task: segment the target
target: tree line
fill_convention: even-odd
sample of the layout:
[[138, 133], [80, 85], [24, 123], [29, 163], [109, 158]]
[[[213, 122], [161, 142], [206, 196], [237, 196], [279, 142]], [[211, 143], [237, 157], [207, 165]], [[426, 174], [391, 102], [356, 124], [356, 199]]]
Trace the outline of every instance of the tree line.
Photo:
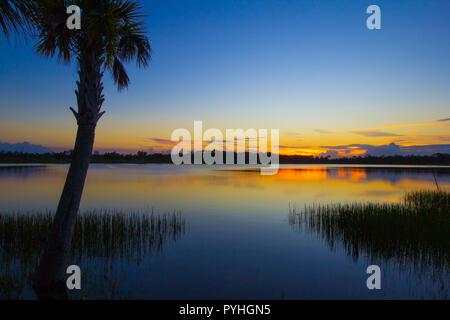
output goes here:
[[[366, 155], [333, 159], [329, 157], [316, 156], [288, 155], [279, 155], [280, 164], [380, 164], [403, 165], [450, 165], [450, 154], [437, 153], [429, 156], [409, 155], [379, 156], [374, 156]], [[99, 153], [94, 153], [91, 158], [91, 163], [172, 163], [170, 154], [150, 153], [139, 151], [135, 153], [123, 154], [115, 152]], [[36, 154], [16, 152], [0, 152], [0, 163], [71, 163], [73, 155], [73, 151], [67, 151], [63, 152]], [[248, 163], [248, 153], [246, 153], [246, 163]], [[224, 152], [224, 164], [226, 156]], [[191, 155], [193, 160], [193, 153]]]

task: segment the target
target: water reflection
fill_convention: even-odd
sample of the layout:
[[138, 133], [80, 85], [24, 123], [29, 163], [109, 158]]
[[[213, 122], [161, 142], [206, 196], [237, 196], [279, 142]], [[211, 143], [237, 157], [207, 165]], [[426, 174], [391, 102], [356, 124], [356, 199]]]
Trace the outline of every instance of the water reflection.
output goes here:
[[332, 252], [343, 252], [356, 263], [361, 259], [380, 266], [386, 270], [392, 270], [408, 277], [413, 292], [418, 283], [428, 290], [434, 291], [435, 298], [447, 299], [450, 291], [450, 219], [449, 193], [437, 191], [408, 192], [401, 203], [394, 204], [386, 203], [366, 203], [324, 204], [308, 205], [300, 209], [293, 207], [289, 210], [289, 224], [300, 232], [314, 234], [325, 243]]
[[[79, 216], [75, 228], [72, 243], [70, 263], [82, 266], [85, 287], [82, 294], [89, 297], [110, 298], [119, 296], [123, 293], [118, 283], [123, 275], [117, 274], [124, 266], [139, 266], [144, 262], [148, 263], [148, 258], [155, 254], [161, 254], [165, 245], [171, 242], [175, 242], [186, 233], [186, 220], [178, 213], [170, 213], [157, 215], [152, 212], [118, 212], [104, 211], [84, 213]], [[18, 214], [9, 213], [0, 215], [0, 298], [4, 299], [19, 298], [23, 297], [24, 291], [33, 275], [49, 232], [53, 218], [52, 213]], [[74, 292], [72, 296], [78, 294]]]
[[47, 171], [48, 167], [46, 166], [42, 166], [36, 165], [32, 166], [24, 165], [22, 166], [15, 165], [11, 166], [0, 166], [0, 179], [13, 178], [18, 178], [26, 180], [39, 175], [45, 175]]
[[[107, 165], [93, 164], [90, 169], [81, 206], [83, 210], [94, 208], [127, 209], [141, 209], [150, 206], [165, 210], [177, 209], [201, 212], [205, 209], [217, 208], [230, 209], [231, 200], [237, 210], [248, 207], [258, 208], [261, 212], [278, 211], [294, 199], [307, 203], [318, 201], [349, 201], [353, 200], [398, 201], [404, 192], [416, 189], [426, 189], [434, 186], [433, 173], [443, 188], [450, 188], [450, 169], [395, 167], [397, 168], [371, 167], [304, 166], [292, 167], [282, 167], [278, 174], [273, 176], [261, 176], [258, 169], [252, 170], [245, 168], [230, 170], [226, 167], [178, 167], [167, 165]], [[33, 168], [18, 170], [0, 168], [4, 175], [0, 177], [0, 202], [2, 209], [17, 210], [49, 209], [54, 210], [66, 175], [67, 165], [53, 165], [46, 168]]]
[[[164, 253], [151, 256], [149, 252], [158, 253], [159, 234], [154, 233], [151, 250], [135, 239], [123, 239], [117, 244], [104, 240], [102, 230], [92, 229], [90, 238], [78, 238], [74, 240], [74, 264], [82, 264], [85, 273], [82, 294], [90, 298], [149, 298], [153, 299], [234, 298], [248, 299], [309, 298], [410, 298], [405, 284], [420, 282], [420, 273], [412, 272], [413, 281], [397, 272], [403, 267], [390, 260], [391, 269], [384, 268], [387, 289], [377, 293], [365, 288], [367, 262], [349, 263], [348, 256], [353, 257], [354, 252], [348, 252], [340, 240], [334, 238], [333, 252], [319, 233], [297, 227], [301, 234], [294, 234], [286, 221], [287, 203], [316, 204], [348, 202], [400, 203], [405, 192], [414, 190], [435, 188], [434, 174], [443, 190], [450, 190], [450, 169], [425, 167], [341, 166], [282, 166], [278, 174], [273, 176], [261, 176], [259, 169], [157, 165], [111, 165], [93, 164], [90, 168], [81, 207], [82, 212], [97, 208], [113, 211], [140, 211], [153, 206], [157, 212], [180, 210], [189, 222], [189, 233], [184, 229], [168, 232], [161, 244]], [[0, 169], [0, 212], [22, 211], [31, 213], [55, 209], [67, 171], [67, 165], [49, 165], [45, 169], [31, 168], [22, 170]], [[2, 296], [30, 297], [22, 265], [41, 241], [39, 233], [24, 230], [17, 235], [13, 246], [7, 247], [1, 263], [10, 263], [1, 267]], [[374, 250], [383, 246], [408, 250], [404, 244], [379, 238]], [[429, 280], [423, 280], [418, 291], [428, 297], [434, 296], [424, 293], [429, 287]], [[413, 261], [404, 257], [404, 267], [419, 268]], [[358, 260], [368, 259], [368, 253], [359, 251]], [[435, 255], [425, 255], [423, 250], [416, 255], [436, 260]], [[353, 246], [363, 249], [366, 238]], [[111, 234], [120, 234], [120, 229], [110, 230]], [[388, 256], [379, 255], [378, 259], [385, 261]], [[369, 242], [365, 248], [370, 249], [374, 242]], [[22, 248], [21, 238], [27, 243]], [[405, 251], [408, 256], [415, 256]]]

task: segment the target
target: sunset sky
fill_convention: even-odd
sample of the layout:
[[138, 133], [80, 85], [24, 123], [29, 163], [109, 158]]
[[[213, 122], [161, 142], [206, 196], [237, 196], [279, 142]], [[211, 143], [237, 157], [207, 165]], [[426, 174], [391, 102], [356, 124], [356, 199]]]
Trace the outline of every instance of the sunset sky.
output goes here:
[[[375, 149], [378, 154], [400, 145], [403, 151], [425, 150], [427, 144], [435, 152], [450, 152], [450, 1], [361, 1], [357, 0], [325, 1], [264, 1], [170, 1], [142, 1], [153, 52], [149, 69], [139, 70], [133, 65], [128, 66], [131, 83], [128, 90], [118, 94], [109, 75], [105, 76], [106, 115], [99, 122], [95, 147], [99, 151], [115, 150], [120, 152], [169, 150], [170, 146], [166, 141], [177, 127], [193, 131], [194, 120], [202, 120], [205, 128], [231, 128], [280, 129], [280, 153], [303, 154], [358, 155]], [[76, 107], [75, 91], [76, 65], [68, 66], [34, 55], [31, 39], [28, 43], [9, 43], [0, 37], [0, 143], [16, 143], [26, 141], [59, 150], [72, 148], [77, 125], [68, 107]], [[366, 29], [366, 8], [373, 3], [381, 7], [382, 30]], [[396, 145], [377, 148], [392, 143]]]

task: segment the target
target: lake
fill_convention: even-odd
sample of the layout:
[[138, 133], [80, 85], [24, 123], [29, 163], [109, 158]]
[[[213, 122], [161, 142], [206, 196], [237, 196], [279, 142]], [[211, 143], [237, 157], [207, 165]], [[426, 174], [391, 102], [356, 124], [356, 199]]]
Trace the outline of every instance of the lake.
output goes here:
[[[279, 174], [271, 176], [261, 176], [259, 170], [242, 167], [175, 166], [163, 164], [92, 164], [89, 170], [80, 212], [132, 212], [136, 214], [152, 212], [155, 217], [177, 215], [168, 225], [175, 226], [162, 229], [142, 241], [117, 240], [111, 250], [82, 250], [74, 254], [70, 263], [81, 266], [83, 277], [83, 290], [71, 293], [73, 298], [205, 299], [392, 299], [449, 298], [449, 255], [443, 251], [444, 263], [402, 263], [395, 259], [376, 259], [362, 251], [357, 257], [350, 255], [343, 245], [330, 245], [321, 234], [293, 222], [290, 216], [291, 208], [317, 204], [364, 201], [397, 203], [401, 201], [405, 192], [424, 189], [436, 189], [435, 178], [442, 189], [450, 190], [450, 167], [378, 166], [299, 165], [281, 166]], [[0, 216], [17, 212], [23, 215], [32, 215], [55, 210], [68, 168], [64, 165], [4, 166], [0, 166]], [[6, 289], [0, 290], [0, 298], [34, 298], [34, 293], [26, 281], [17, 281], [25, 267], [20, 267], [31, 253], [19, 254], [1, 254], [0, 266]], [[382, 273], [381, 290], [368, 290], [366, 268], [373, 264], [379, 265]]]

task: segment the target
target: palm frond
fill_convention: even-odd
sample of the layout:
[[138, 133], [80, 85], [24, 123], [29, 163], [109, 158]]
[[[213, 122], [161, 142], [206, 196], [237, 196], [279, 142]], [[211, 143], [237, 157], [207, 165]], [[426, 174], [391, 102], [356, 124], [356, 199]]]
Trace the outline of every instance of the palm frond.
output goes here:
[[0, 0], [0, 27], [3, 34], [9, 40], [10, 34], [14, 32], [17, 36], [24, 35], [31, 30], [33, 8], [35, 4], [33, 0]]
[[35, 47], [37, 53], [47, 57], [57, 56], [59, 60], [65, 63], [70, 63], [73, 54], [74, 46], [74, 32], [68, 29], [66, 25], [67, 18], [66, 7], [66, 1], [62, 0], [40, 0], [39, 2], [38, 10], [35, 16], [35, 20], [38, 30], [38, 41]]
[[121, 61], [117, 58], [115, 58], [113, 63], [112, 70], [113, 74], [113, 78], [118, 87], [119, 92], [120, 91], [128, 87], [130, 81], [127, 73], [124, 66]]
[[136, 60], [138, 67], [147, 67], [148, 64], [151, 58], [151, 49], [150, 44], [148, 38], [141, 34], [132, 31], [126, 33], [120, 40], [119, 45], [119, 49], [118, 56], [124, 61], [128, 62]]
[[[101, 56], [103, 63], [102, 70], [109, 70], [120, 91], [129, 85], [130, 80], [125, 70], [124, 63], [136, 62], [138, 67], [147, 67], [151, 57], [151, 47], [145, 31], [143, 19], [142, 8], [137, 1], [127, 0], [75, 0], [71, 1], [57, 0], [36, 0], [39, 4], [38, 22], [37, 26], [39, 31], [38, 42], [35, 48], [38, 53], [48, 57], [57, 55], [59, 59], [67, 63], [71, 61], [74, 56], [78, 56], [90, 52], [95, 52]], [[82, 13], [82, 30], [68, 30], [65, 25], [67, 20], [66, 7], [69, 3], [80, 6]]]

